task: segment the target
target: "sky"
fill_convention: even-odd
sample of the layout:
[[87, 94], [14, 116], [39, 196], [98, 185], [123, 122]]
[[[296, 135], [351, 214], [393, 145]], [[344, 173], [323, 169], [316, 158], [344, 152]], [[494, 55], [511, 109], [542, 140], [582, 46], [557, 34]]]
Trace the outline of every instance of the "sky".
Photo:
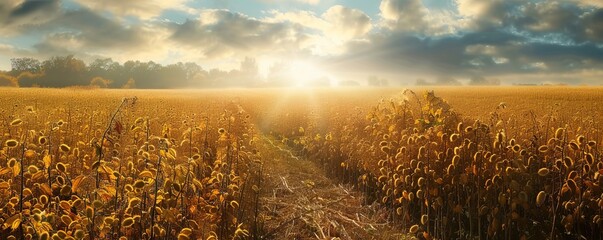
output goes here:
[[1, 0], [0, 5], [0, 69], [10, 70], [10, 58], [32, 57], [44, 60], [54, 56], [73, 55], [88, 62], [98, 58], [109, 58], [122, 63], [128, 60], [154, 61], [163, 64], [182, 62], [195, 62], [207, 69], [218, 68], [227, 70], [238, 68], [245, 57], [255, 58], [263, 74], [267, 75], [271, 65], [288, 61], [303, 67], [299, 72], [319, 72], [341, 81], [366, 79], [370, 76], [378, 76], [399, 84], [413, 84], [418, 79], [437, 81], [454, 80], [464, 82], [474, 79], [498, 79], [504, 84], [523, 83], [557, 83], [603, 85], [603, 0], [309, 0], [17, 0]]

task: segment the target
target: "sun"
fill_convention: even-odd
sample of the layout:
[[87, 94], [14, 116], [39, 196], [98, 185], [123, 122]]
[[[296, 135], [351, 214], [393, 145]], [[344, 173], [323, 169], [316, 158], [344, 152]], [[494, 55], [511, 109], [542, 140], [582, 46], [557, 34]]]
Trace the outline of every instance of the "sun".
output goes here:
[[300, 88], [306, 87], [319, 86], [331, 86], [335, 85], [335, 79], [330, 73], [326, 71], [315, 63], [310, 61], [296, 60], [289, 63], [288, 70], [288, 74], [287, 74], [292, 86]]

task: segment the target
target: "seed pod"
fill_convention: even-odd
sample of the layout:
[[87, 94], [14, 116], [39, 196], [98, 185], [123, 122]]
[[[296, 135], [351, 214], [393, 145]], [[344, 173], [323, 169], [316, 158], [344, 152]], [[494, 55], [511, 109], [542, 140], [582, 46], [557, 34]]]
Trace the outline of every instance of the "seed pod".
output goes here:
[[71, 224], [72, 220], [71, 217], [70, 217], [67, 215], [62, 215], [60, 219], [61, 219], [61, 223], [62, 221], [65, 225], [69, 226], [67, 225]]
[[427, 224], [429, 219], [428, 220], [428, 215], [424, 214], [423, 216], [422, 214], [421, 220], [421, 224], [425, 225]]
[[65, 185], [61, 188], [60, 193], [61, 195], [66, 196], [70, 195], [71, 191], [71, 187], [67, 185]]
[[79, 229], [75, 231], [74, 235], [76, 238], [77, 239], [83, 239], [85, 236], [85, 232], [83, 230]]
[[20, 119], [17, 119], [13, 120], [10, 124], [10, 126], [17, 126], [23, 123], [24, 122]]
[[42, 232], [41, 234], [40, 232], [39, 239], [42, 240], [49, 240], [50, 238], [49, 233], [47, 232]]
[[419, 187], [423, 187], [425, 185], [426, 179], [422, 177], [420, 177], [417, 182]]
[[410, 233], [412, 234], [416, 234], [418, 232], [419, 228], [419, 227], [418, 225], [414, 225], [410, 227], [409, 232]]
[[34, 165], [30, 165], [28, 168], [28, 172], [32, 174], [36, 174], [37, 173], [39, 169]]
[[11, 148], [16, 147], [18, 145], [18, 141], [13, 139], [10, 139], [5, 142], [5, 146]]
[[56, 166], [55, 166], [58, 171], [65, 173], [66, 171], [66, 165], [63, 163], [57, 163]]
[[547, 168], [542, 168], [538, 170], [538, 175], [539, 175], [543, 177], [547, 176], [550, 172], [551, 171]]
[[592, 154], [590, 153], [589, 153], [585, 155], [586, 160], [588, 163], [589, 164], [593, 164], [594, 162], [594, 158]]
[[576, 193], [578, 189], [576, 182], [572, 179], [568, 179], [567, 182], [568, 188], [569, 186], [572, 191], [572, 192]]
[[459, 136], [460, 135], [456, 133], [451, 135], [450, 136], [450, 142], [454, 142], [458, 140]]
[[562, 139], [563, 138], [564, 130], [563, 128], [558, 128], [555, 133], [555, 138], [560, 139]]
[[137, 180], [134, 184], [133, 186], [136, 188], [143, 188], [145, 184], [145, 182], [141, 180]]
[[403, 213], [403, 208], [402, 207], [398, 207], [397, 209], [396, 207], [396, 214], [398, 215], [402, 215]]
[[177, 237], [178, 240], [189, 240], [190, 238], [190, 237], [184, 234], [180, 233]]
[[538, 150], [539, 152], [546, 153], [549, 149], [550, 148], [546, 145], [543, 145], [539, 147]]
[[536, 200], [536, 204], [537, 206], [541, 206], [543, 203], [546, 197], [546, 193], [544, 191], [540, 191], [537, 196]]
[[134, 223], [134, 219], [130, 217], [126, 218], [122, 221], [122, 226], [128, 228], [126, 227], [131, 227]]
[[70, 147], [69, 146], [65, 144], [61, 144], [59, 147], [59, 149], [63, 152], [68, 152], [70, 151]]

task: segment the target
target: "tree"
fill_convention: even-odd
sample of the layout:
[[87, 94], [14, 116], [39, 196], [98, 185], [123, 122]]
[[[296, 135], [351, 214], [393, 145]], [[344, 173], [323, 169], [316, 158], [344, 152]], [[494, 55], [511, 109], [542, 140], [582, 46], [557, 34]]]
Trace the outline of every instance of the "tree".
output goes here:
[[112, 80], [101, 78], [103, 77], [95, 77], [90, 81], [90, 85], [93, 86], [101, 88], [108, 88], [112, 81]]
[[3, 72], [0, 72], [0, 87], [19, 87], [18, 83], [17, 78]]
[[454, 78], [447, 76], [441, 76], [436, 79], [436, 83], [437, 85], [452, 86], [458, 86], [462, 84], [457, 80]]
[[130, 78], [126, 83], [126, 84], [121, 87], [124, 89], [132, 89], [136, 87], [135, 84], [135, 80], [132, 78]]
[[369, 87], [370, 86], [386, 86], [388, 85], [388, 81], [387, 79], [383, 79], [376, 76], [370, 76], [368, 80]]
[[85, 63], [81, 60], [76, 58], [72, 55], [62, 57], [54, 57], [42, 63], [42, 68], [45, 74], [45, 77], [41, 79], [40, 85], [47, 87], [55, 87], [80, 86], [88, 85], [87, 74], [87, 69]]
[[27, 71], [33, 73], [39, 73], [41, 69], [41, 64], [39, 60], [33, 58], [29, 58], [25, 57], [26, 58], [14, 58], [10, 59], [11, 63], [11, 69], [12, 67], [11, 74], [12, 72], [15, 76], [17, 75], [21, 72], [23, 72]]
[[481, 86], [480, 85], [484, 86], [489, 85], [500, 85], [501, 83], [499, 79], [495, 79], [495, 78], [492, 79], [488, 79], [482, 76], [472, 76], [469, 83], [471, 85]]

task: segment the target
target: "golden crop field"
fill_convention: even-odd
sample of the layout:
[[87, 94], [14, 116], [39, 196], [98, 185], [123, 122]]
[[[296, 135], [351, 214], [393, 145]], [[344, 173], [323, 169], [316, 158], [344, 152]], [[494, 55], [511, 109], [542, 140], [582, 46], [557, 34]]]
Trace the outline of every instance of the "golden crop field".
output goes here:
[[0, 239], [506, 239], [603, 239], [603, 162], [602, 157], [603, 89], [582, 87], [437, 87], [428, 89], [374, 88], [173, 90], [0, 89]]

